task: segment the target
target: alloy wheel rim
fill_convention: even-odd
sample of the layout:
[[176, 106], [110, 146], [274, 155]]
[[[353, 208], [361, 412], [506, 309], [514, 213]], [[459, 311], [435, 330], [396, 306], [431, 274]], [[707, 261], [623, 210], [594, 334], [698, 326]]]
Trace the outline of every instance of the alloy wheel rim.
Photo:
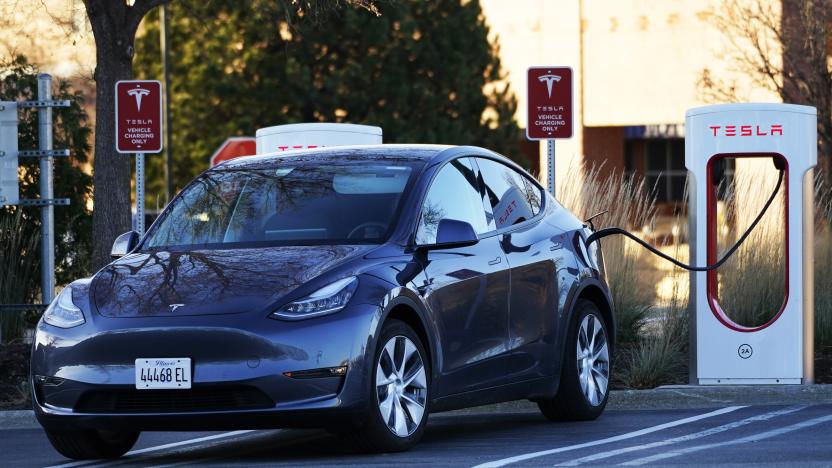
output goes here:
[[601, 321], [593, 314], [588, 314], [582, 321], [578, 330], [577, 349], [577, 362], [580, 385], [584, 396], [591, 405], [598, 406], [604, 400], [608, 387], [610, 370], [609, 365], [609, 349], [605, 330]]
[[382, 418], [389, 430], [399, 437], [409, 437], [419, 426], [424, 416], [427, 397], [427, 379], [422, 357], [413, 342], [405, 336], [395, 336], [385, 344], [378, 359], [376, 373], [376, 393], [378, 405]]

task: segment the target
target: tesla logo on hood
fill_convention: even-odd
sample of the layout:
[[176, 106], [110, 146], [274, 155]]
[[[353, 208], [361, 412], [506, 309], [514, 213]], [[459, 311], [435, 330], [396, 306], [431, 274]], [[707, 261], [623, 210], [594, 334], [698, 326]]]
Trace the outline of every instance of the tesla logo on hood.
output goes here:
[[177, 309], [185, 306], [185, 304], [170, 304], [169, 307], [171, 310], [171, 312], [175, 312]]

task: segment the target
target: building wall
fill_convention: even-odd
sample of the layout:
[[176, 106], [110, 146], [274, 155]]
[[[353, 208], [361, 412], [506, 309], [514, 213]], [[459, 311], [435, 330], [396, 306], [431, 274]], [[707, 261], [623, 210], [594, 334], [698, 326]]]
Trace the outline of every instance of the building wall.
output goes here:
[[[570, 139], [556, 141], [556, 185], [564, 188], [567, 175], [579, 172], [569, 169], [578, 166], [582, 152], [581, 107], [578, 103], [581, 90], [580, 43], [580, 2], [576, 0], [525, 0], [521, 2], [508, 0], [481, 0], [482, 7], [493, 37], [499, 40], [503, 67], [518, 98], [518, 109], [517, 118], [521, 127], [526, 127], [526, 71], [529, 66], [540, 65], [567, 65], [573, 68], [574, 94], [576, 103], [574, 136]], [[547, 180], [546, 161], [546, 144], [540, 144], [541, 163], [540, 180]]]
[[583, 141], [584, 165], [587, 167], [598, 167], [601, 175], [608, 175], [615, 171], [621, 172], [625, 166], [624, 156], [625, 152], [624, 139], [624, 127], [583, 127]]
[[[596, 162], [605, 155], [610, 155], [610, 163], [623, 166], [623, 159], [614, 147], [612, 131], [593, 127], [608, 127], [683, 124], [686, 109], [706, 104], [697, 85], [704, 70], [709, 69], [713, 78], [736, 84], [745, 100], [779, 102], [779, 96], [750, 82], [748, 78], [734, 72], [724, 54], [728, 47], [727, 38], [713, 24], [713, 17], [720, 14], [721, 0], [665, 0], [661, 1], [623, 0], [525, 0], [520, 9], [515, 2], [504, 0], [481, 0], [486, 18], [501, 46], [502, 59], [512, 85], [519, 97], [518, 122], [525, 127], [525, 70], [532, 65], [567, 65], [573, 68], [575, 76], [575, 137], [557, 142], [557, 169], [559, 182], [569, 167], [585, 161]], [[545, 176], [545, 145], [541, 145], [541, 176]], [[620, 146], [624, 150], [623, 134]]]
[[670, 0], [646, 2], [642, 0], [584, 1], [584, 125], [595, 126], [683, 123], [686, 109], [704, 104], [698, 84], [704, 69], [709, 69], [715, 78], [734, 82], [749, 91], [747, 98], [754, 101], [779, 101], [779, 97], [750, 83], [747, 78], [733, 72], [730, 63], [722, 57], [728, 46], [723, 32], [714, 27], [713, 17], [720, 14], [722, 0]]

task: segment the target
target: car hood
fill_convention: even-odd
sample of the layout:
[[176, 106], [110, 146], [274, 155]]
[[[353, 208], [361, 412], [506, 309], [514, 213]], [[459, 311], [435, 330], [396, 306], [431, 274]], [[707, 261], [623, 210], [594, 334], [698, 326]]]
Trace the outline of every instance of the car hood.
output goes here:
[[339, 264], [364, 254], [373, 247], [367, 246], [338, 245], [334, 246], [297, 246], [224, 250], [176, 251], [160, 251], [131, 254], [110, 264], [95, 275], [90, 288], [92, 302], [100, 314], [109, 317], [166, 316], [225, 314], [239, 313], [261, 309], [308, 281]]

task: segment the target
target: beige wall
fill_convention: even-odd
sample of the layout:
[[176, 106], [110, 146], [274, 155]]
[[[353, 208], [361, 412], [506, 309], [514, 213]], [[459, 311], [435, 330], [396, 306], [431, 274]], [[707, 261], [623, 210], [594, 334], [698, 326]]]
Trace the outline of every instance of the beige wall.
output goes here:
[[[686, 109], [704, 104], [697, 86], [702, 70], [709, 68], [715, 78], [736, 83], [744, 99], [755, 101], [779, 102], [779, 97], [750, 83], [748, 79], [732, 71], [723, 56], [728, 47], [726, 37], [713, 26], [712, 15], [719, 14], [720, 0], [481, 0], [493, 36], [499, 38], [504, 66], [519, 98], [518, 122], [525, 127], [525, 69], [531, 65], [567, 65], [573, 67], [575, 75], [575, 138], [557, 141], [557, 174], [565, 174], [569, 165], [581, 161], [584, 147], [582, 127], [599, 127], [683, 123]], [[541, 144], [541, 166], [545, 167], [545, 146]], [[580, 25], [585, 29], [581, 39]]]
[[667, 0], [659, 1], [627, 0], [603, 1], [584, 1], [584, 83], [586, 91], [584, 97], [584, 126], [633, 125], [683, 123], [686, 109], [704, 104], [697, 86], [702, 70], [708, 67], [718, 79], [739, 80], [740, 85], [749, 88], [749, 100], [779, 101], [778, 97], [756, 87], [732, 73], [726, 61], [720, 58], [727, 46], [723, 33], [714, 27], [712, 16], [719, 13], [721, 0]]
[[[525, 128], [526, 88], [525, 78], [527, 67], [535, 65], [565, 65], [573, 67], [575, 102], [578, 103], [581, 90], [580, 48], [578, 47], [580, 35], [580, 3], [576, 0], [480, 0], [493, 37], [499, 38], [503, 67], [508, 72], [512, 87], [518, 96], [518, 123]], [[569, 166], [577, 163], [581, 152], [582, 134], [580, 124], [580, 106], [576, 104], [574, 136], [567, 140], [558, 140], [556, 146], [556, 183], [560, 188], [566, 182], [565, 175]], [[546, 180], [545, 144], [541, 144], [542, 159], [540, 179]]]

